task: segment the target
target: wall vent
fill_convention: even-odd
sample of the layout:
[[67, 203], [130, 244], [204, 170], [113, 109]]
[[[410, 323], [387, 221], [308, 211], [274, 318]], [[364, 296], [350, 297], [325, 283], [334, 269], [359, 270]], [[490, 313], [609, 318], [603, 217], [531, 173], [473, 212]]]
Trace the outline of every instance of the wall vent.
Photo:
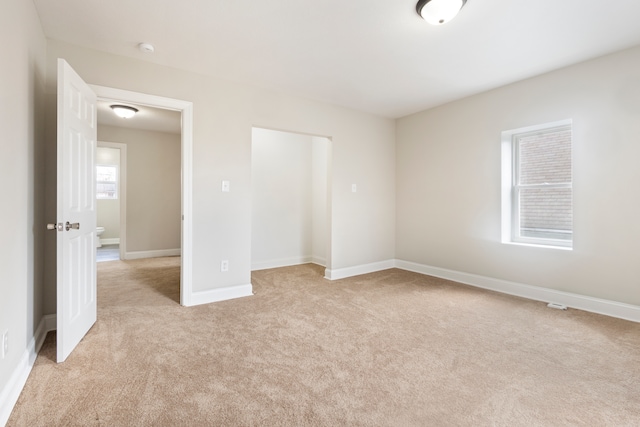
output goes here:
[[548, 302], [547, 307], [560, 310], [567, 310], [567, 306], [563, 305], [564, 304], [553, 303], [549, 303]]

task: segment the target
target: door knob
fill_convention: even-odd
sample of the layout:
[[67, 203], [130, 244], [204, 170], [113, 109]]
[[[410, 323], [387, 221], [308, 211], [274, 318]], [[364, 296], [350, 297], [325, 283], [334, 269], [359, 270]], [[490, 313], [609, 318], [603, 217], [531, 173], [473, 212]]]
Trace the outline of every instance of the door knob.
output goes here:
[[65, 225], [65, 229], [68, 231], [71, 229], [79, 230], [80, 228], [80, 224], [78, 223], [71, 223], [67, 221]]
[[54, 223], [48, 223], [47, 226], [47, 230], [54, 230], [63, 231], [63, 224], [61, 223], [56, 224]]

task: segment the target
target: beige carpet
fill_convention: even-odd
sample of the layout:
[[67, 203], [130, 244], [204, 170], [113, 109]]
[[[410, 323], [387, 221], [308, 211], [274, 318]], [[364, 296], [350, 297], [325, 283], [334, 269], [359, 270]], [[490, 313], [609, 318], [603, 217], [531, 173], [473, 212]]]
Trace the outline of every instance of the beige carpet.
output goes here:
[[64, 364], [55, 364], [55, 334], [48, 337], [8, 424], [12, 426], [473, 426], [640, 425], [640, 325], [575, 310], [557, 311], [540, 303], [493, 293], [396, 269], [333, 282], [323, 280], [321, 267], [307, 265], [255, 272], [252, 279], [256, 296], [186, 309], [178, 304], [179, 258], [99, 263], [98, 322]]

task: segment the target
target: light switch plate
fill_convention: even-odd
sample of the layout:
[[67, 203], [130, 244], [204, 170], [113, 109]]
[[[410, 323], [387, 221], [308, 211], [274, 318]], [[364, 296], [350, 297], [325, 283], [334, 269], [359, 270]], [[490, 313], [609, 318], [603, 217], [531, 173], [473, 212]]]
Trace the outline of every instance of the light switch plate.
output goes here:
[[230, 192], [230, 181], [227, 180], [223, 180], [222, 183], [221, 188], [222, 192]]
[[4, 359], [8, 353], [9, 348], [8, 337], [8, 329], [6, 332], [5, 330], [1, 337], [0, 350], [0, 358]]

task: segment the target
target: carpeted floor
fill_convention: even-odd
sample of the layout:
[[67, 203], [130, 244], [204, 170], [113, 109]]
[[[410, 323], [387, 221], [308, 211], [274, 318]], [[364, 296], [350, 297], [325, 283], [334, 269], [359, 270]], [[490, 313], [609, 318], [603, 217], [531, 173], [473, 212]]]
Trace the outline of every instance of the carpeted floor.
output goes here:
[[65, 363], [55, 364], [55, 335], [50, 333], [9, 421], [8, 426], [534, 426], [582, 425], [640, 426], [640, 324], [574, 310], [560, 311], [546, 308], [545, 304], [498, 294], [395, 269], [333, 282], [323, 279], [320, 266], [307, 265], [255, 272], [252, 279], [256, 296], [190, 308], [178, 306], [179, 257], [147, 260], [105, 262], [98, 265], [98, 321]]

